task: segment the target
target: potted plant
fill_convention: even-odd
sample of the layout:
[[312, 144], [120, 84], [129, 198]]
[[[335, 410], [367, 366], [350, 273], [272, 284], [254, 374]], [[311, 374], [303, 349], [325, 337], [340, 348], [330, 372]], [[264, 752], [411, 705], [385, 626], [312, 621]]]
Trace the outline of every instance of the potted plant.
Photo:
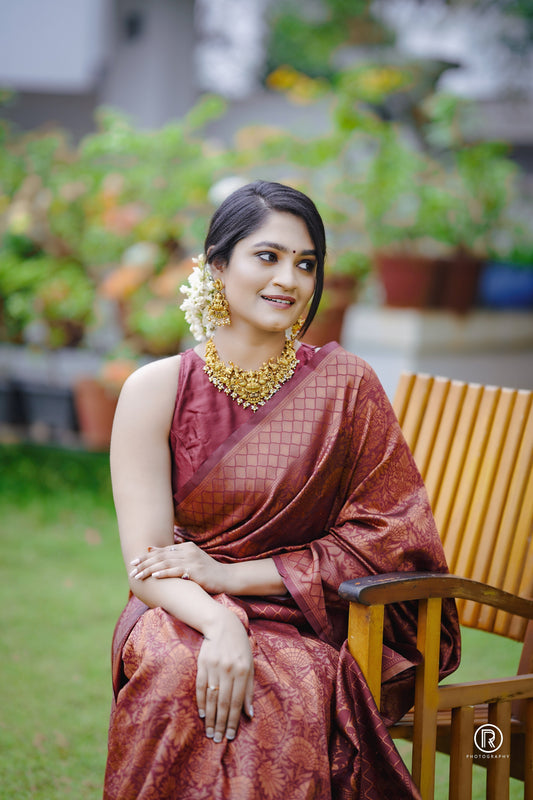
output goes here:
[[99, 374], [95, 377], [80, 378], [75, 382], [73, 392], [77, 419], [81, 437], [86, 447], [92, 450], [107, 450], [110, 445], [113, 421], [120, 391], [124, 382], [138, 366], [138, 360], [131, 352], [117, 352], [115, 356], [111, 356], [105, 361]]
[[[298, 165], [309, 153], [321, 162], [312, 164], [319, 175], [312, 178], [310, 184], [319, 198], [323, 194], [321, 181], [349, 217], [354, 248], [373, 253], [373, 260], [384, 287], [386, 304], [400, 306], [446, 308], [465, 312], [476, 299], [479, 276], [492, 231], [504, 214], [512, 196], [517, 167], [507, 158], [504, 145], [491, 142], [470, 142], [462, 134], [462, 102], [441, 92], [431, 93], [431, 81], [424, 81], [424, 65], [410, 64], [381, 67], [369, 64], [345, 72], [338, 79], [332, 113], [332, 132], [289, 152]], [[389, 100], [399, 95], [410, 97], [410, 114], [403, 113], [394, 121], [387, 112]]]
[[478, 300], [482, 306], [497, 309], [527, 310], [533, 308], [533, 234], [527, 224], [510, 224], [495, 234], [495, 241], [489, 252], [489, 256], [481, 275]]
[[371, 270], [371, 264], [369, 256], [364, 253], [349, 250], [335, 253], [329, 256], [325, 267], [324, 288], [320, 306], [314, 319], [304, 337], [304, 342], [321, 347], [330, 341], [341, 341], [345, 314], [350, 305], [356, 302], [359, 290], [364, 284]]

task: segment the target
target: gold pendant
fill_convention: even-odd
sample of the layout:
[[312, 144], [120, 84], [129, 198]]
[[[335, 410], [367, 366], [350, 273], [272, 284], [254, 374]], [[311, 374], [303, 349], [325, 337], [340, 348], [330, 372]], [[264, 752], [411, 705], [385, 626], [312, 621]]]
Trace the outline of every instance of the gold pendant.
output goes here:
[[291, 378], [298, 364], [293, 341], [286, 341], [282, 352], [277, 359], [271, 359], [263, 364], [258, 370], [244, 370], [237, 366], [233, 362], [225, 363], [220, 360], [214, 343], [211, 338], [206, 344], [204, 369], [210, 381], [219, 391], [223, 391], [245, 408], [250, 407], [254, 412], [275, 394], [283, 384]]

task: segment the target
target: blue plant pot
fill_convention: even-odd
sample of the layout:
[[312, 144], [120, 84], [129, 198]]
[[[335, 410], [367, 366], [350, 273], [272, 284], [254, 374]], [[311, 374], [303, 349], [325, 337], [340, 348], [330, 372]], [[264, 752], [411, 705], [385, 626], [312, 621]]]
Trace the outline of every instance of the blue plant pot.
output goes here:
[[525, 310], [533, 308], [533, 266], [526, 267], [508, 262], [502, 262], [490, 261], [485, 264], [480, 280], [478, 300], [480, 305], [491, 308]]

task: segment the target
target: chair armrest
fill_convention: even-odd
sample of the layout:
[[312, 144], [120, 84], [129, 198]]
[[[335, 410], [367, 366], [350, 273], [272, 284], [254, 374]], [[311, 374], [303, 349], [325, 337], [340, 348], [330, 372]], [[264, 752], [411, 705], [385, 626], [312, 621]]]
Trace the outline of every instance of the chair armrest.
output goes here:
[[522, 617], [533, 619], [533, 601], [498, 589], [489, 585], [454, 575], [424, 572], [396, 572], [353, 579], [343, 582], [339, 588], [339, 594], [343, 599], [365, 605], [385, 604], [438, 597], [443, 598], [457, 598], [479, 602]]

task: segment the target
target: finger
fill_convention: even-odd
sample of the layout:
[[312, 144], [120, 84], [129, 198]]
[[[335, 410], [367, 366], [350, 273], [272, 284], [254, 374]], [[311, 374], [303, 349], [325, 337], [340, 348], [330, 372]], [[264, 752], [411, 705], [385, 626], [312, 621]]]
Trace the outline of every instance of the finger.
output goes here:
[[217, 717], [217, 713], [219, 688], [214, 678], [210, 675], [208, 686], [207, 684], [205, 695], [205, 726], [206, 736], [209, 738], [214, 738], [215, 734], [215, 728]]
[[[234, 739], [238, 728], [243, 708], [247, 686], [247, 682], [246, 678], [238, 678], [234, 680], [232, 695], [228, 710], [228, 714], [226, 722], [226, 726], [225, 735], [228, 740]], [[218, 725], [218, 716], [217, 718], [217, 727]]]
[[179, 566], [181, 567], [171, 567], [163, 569], [159, 569], [151, 573], [153, 577], [157, 579], [170, 578], [180, 578], [183, 580], [193, 580], [189, 569]]
[[160, 551], [148, 558], [142, 560], [136, 559], [130, 563], [133, 567], [129, 574], [130, 577], [134, 577], [141, 580], [157, 573], [161, 573], [165, 570], [165, 574], [156, 575], [159, 577], [182, 577], [186, 571], [189, 578], [191, 573], [182, 565], [182, 557], [177, 553], [168, 554], [168, 549], [161, 549]]
[[160, 566], [164, 566], [164, 564], [159, 557], [150, 557], [152, 558], [136, 559], [131, 564], [134, 568], [130, 571], [129, 576], [134, 578], [141, 579], [148, 577], [158, 565]]
[[[216, 695], [217, 699], [216, 712], [216, 718], [213, 741], [217, 743], [221, 742], [226, 732], [228, 717], [232, 704], [236, 702], [233, 698], [233, 692], [234, 682], [229, 675], [222, 679]], [[208, 696], [212, 690], [208, 687]], [[242, 697], [241, 699], [241, 709], [242, 707]]]
[[253, 702], [254, 686], [254, 674], [252, 669], [251, 673], [248, 678], [246, 685], [244, 698], [244, 702], [243, 706], [246, 713], [250, 719], [254, 716]]
[[206, 714], [206, 704], [207, 680], [207, 671], [199, 662], [198, 666], [196, 684], [196, 697], [199, 717], [205, 720]]

